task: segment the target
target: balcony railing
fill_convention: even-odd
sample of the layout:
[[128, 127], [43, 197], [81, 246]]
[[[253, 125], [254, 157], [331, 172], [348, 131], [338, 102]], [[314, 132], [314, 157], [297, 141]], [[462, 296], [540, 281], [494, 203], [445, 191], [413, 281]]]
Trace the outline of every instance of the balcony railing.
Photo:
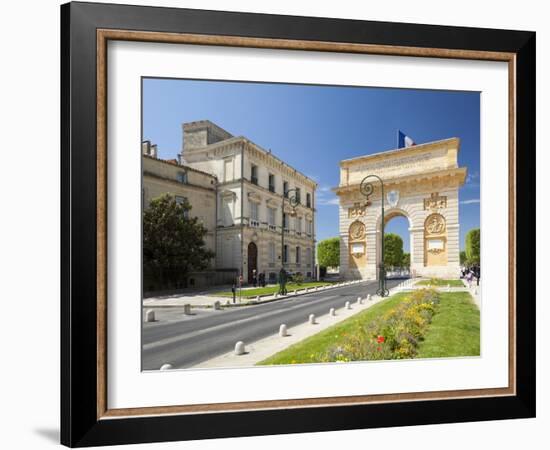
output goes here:
[[258, 227], [260, 226], [260, 222], [257, 220], [255, 220], [251, 219], [250, 222], [250, 226], [253, 227]]
[[269, 230], [272, 231], [276, 231], [276, 225], [269, 224], [268, 227]]

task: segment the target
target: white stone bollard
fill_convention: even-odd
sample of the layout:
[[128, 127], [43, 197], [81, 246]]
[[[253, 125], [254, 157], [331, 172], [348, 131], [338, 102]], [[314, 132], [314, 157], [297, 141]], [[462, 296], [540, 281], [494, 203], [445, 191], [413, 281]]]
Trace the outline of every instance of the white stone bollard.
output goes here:
[[245, 352], [245, 347], [244, 342], [240, 341], [239, 341], [235, 344], [235, 348], [234, 351], [235, 355], [243, 355]]
[[284, 337], [288, 336], [287, 328], [286, 324], [281, 324], [279, 330], [279, 335], [280, 337]]
[[371, 301], [372, 299], [370, 294], [368, 294], [367, 297], [367, 301]]
[[335, 308], [330, 308], [329, 313], [330, 316], [334, 316], [336, 315]]
[[155, 314], [154, 310], [147, 310], [145, 314], [145, 321], [148, 322], [154, 322], [155, 320]]
[[345, 304], [345, 308], [349, 310], [352, 309], [351, 306], [350, 302], [348, 300]]
[[160, 368], [161, 371], [164, 371], [173, 369], [173, 366], [170, 364], [163, 364]]
[[190, 315], [191, 313], [191, 304], [184, 304], [184, 315]]
[[314, 289], [315, 293], [316, 292], [318, 291], [318, 287], [316, 286]]
[[259, 302], [260, 302], [261, 298], [259, 295], [257, 296], [256, 297], [256, 301]]
[[215, 301], [213, 305], [213, 309], [215, 310], [219, 310], [221, 309], [221, 305], [219, 301]]
[[363, 298], [359, 297], [357, 299], [357, 304], [359, 305], [363, 303], [362, 299]]
[[294, 292], [294, 295], [297, 295], [297, 290], [294, 290], [293, 294]]
[[315, 317], [315, 315], [314, 314], [310, 314], [309, 317], [309, 323], [313, 325], [314, 324], [316, 324]]
[[307, 295], [308, 292], [308, 288], [305, 288], [305, 292]]

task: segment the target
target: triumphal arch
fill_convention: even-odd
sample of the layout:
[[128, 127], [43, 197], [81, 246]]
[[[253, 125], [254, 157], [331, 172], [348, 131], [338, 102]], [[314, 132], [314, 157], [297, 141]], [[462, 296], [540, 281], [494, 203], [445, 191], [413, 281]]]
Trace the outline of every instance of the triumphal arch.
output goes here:
[[333, 190], [339, 196], [340, 250], [340, 274], [347, 279], [376, 279], [378, 275], [377, 268], [380, 260], [381, 209], [381, 187], [378, 179], [370, 178], [374, 189], [367, 199], [361, 189], [361, 182], [368, 175], [377, 175], [384, 183], [385, 223], [399, 215], [406, 217], [409, 223], [411, 254], [411, 272], [413, 276], [455, 278], [459, 276], [459, 188], [464, 184], [467, 170], [458, 166], [459, 138], [443, 140], [340, 161], [340, 185]]

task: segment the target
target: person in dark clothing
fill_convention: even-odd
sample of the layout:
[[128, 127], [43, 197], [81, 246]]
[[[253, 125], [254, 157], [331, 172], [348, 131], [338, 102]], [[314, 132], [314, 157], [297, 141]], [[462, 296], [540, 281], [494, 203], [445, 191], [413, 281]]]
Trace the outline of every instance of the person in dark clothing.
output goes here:
[[281, 295], [285, 295], [287, 294], [287, 290], [286, 285], [287, 284], [288, 276], [284, 268], [281, 268], [279, 274], [279, 294]]

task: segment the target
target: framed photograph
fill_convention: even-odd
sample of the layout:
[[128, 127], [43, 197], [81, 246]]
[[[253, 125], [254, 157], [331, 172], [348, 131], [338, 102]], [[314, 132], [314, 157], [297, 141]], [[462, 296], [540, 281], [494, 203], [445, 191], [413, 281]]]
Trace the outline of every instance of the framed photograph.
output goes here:
[[535, 33], [531, 32], [71, 2], [61, 7], [62, 216], [61, 443], [73, 447], [535, 417]]

